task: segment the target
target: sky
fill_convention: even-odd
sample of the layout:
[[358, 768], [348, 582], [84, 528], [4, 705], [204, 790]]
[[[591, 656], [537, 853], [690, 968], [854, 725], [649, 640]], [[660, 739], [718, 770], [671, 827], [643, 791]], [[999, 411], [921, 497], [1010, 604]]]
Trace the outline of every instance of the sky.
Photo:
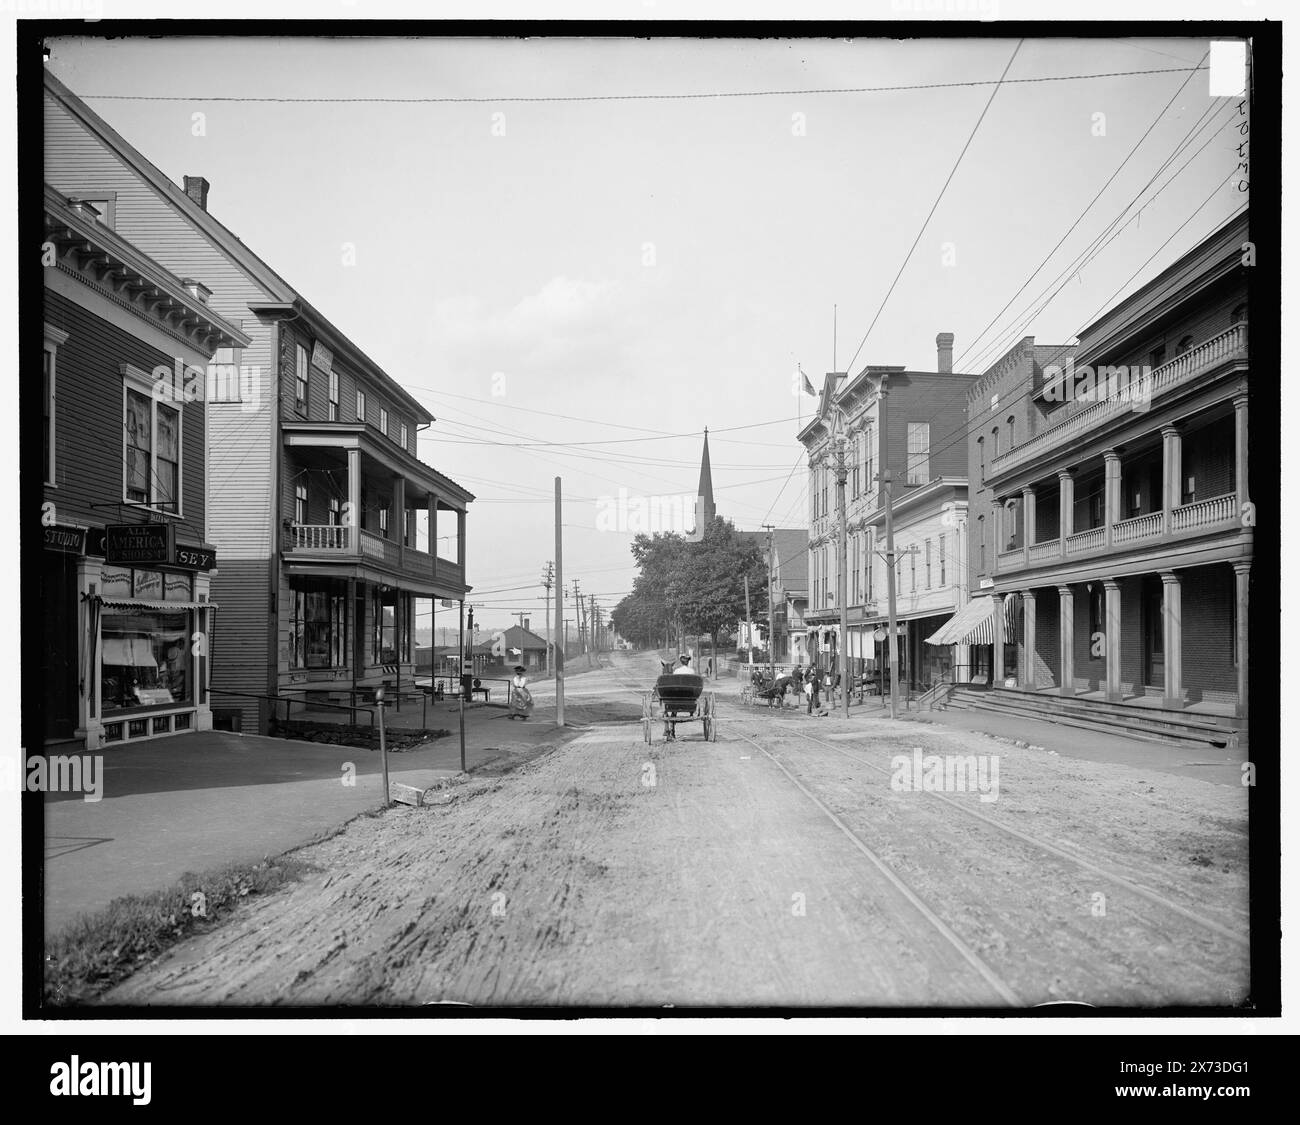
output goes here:
[[[796, 434], [816, 402], [799, 392], [798, 365], [820, 390], [825, 372], [873, 363], [934, 370], [936, 333], [954, 332], [956, 370], [981, 373], [1022, 336], [1063, 343], [1227, 219], [1245, 200], [1232, 178], [1238, 138], [1227, 122], [1236, 100], [1209, 96], [1207, 73], [1163, 73], [1020, 82], [1195, 66], [1210, 48], [1204, 39], [1013, 39], [658, 40], [54, 39], [49, 68], [178, 184], [187, 173], [210, 180], [209, 209], [435, 414], [419, 445], [421, 458], [475, 492], [467, 538], [471, 599], [488, 628], [511, 624], [513, 611], [544, 620], [540, 574], [554, 555], [553, 478], [564, 487], [564, 575], [610, 610], [633, 583], [629, 544], [644, 505], [695, 495], [703, 429], [708, 426], [717, 510], [743, 528], [807, 525], [806, 475]], [[1077, 272], [1074, 259], [1122, 213], [1190, 134], [1190, 142], [1124, 217], [1123, 231]], [[213, 98], [451, 98], [434, 104], [209, 101]], [[1077, 219], [1078, 225], [1032, 280], [1031, 276]], [[182, 100], [109, 100], [107, 94]]]

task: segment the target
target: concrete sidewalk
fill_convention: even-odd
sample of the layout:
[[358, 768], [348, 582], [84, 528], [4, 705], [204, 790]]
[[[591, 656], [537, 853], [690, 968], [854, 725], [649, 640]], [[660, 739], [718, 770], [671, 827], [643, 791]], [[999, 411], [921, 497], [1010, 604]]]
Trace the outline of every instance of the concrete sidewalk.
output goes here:
[[[80, 914], [100, 909], [117, 897], [163, 889], [187, 872], [198, 873], [231, 863], [258, 862], [330, 832], [355, 816], [382, 803], [381, 757], [378, 751], [223, 732], [196, 732], [112, 749], [103, 752], [103, 799], [91, 803], [74, 793], [48, 793], [45, 804], [45, 933], [57, 932]], [[466, 712], [467, 764], [471, 772], [491, 773], [533, 756], [580, 733], [578, 729], [557, 730], [552, 721], [513, 721], [501, 709], [480, 707]], [[438, 726], [451, 729], [452, 735], [410, 751], [389, 754], [389, 780], [423, 788], [460, 772], [457, 717], [439, 715]]]

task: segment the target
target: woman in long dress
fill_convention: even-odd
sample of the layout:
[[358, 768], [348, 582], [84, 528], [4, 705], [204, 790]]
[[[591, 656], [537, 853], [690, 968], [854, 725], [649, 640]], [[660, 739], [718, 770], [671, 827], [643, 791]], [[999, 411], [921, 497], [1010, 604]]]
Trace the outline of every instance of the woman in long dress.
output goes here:
[[524, 665], [517, 665], [514, 669], [515, 674], [511, 680], [509, 714], [511, 718], [520, 717], [526, 721], [533, 708], [533, 699], [527, 688], [527, 682]]

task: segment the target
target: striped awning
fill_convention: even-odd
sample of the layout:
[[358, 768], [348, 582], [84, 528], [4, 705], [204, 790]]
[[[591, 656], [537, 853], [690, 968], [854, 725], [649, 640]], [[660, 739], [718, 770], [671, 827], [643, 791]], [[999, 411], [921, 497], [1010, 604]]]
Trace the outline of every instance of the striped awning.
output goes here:
[[[991, 596], [981, 596], [973, 599], [925, 641], [930, 644], [941, 645], [973, 644], [980, 645], [995, 643], [995, 626], [996, 604]], [[1003, 643], [1015, 643], [1014, 619], [1012, 615], [1011, 599], [1008, 595], [1003, 604]]]
[[217, 604], [212, 602], [180, 601], [166, 601], [122, 598], [99, 599], [102, 606], [113, 608], [144, 609], [163, 611], [181, 611], [220, 608]]

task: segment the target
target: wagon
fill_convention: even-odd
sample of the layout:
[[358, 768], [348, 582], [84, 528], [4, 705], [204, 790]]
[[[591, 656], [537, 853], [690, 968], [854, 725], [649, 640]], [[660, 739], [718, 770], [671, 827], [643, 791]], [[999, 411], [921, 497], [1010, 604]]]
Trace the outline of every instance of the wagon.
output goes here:
[[664, 674], [659, 677], [653, 690], [642, 694], [643, 709], [642, 718], [644, 741], [649, 744], [653, 742], [653, 724], [662, 718], [665, 740], [675, 740], [677, 724], [697, 722], [702, 723], [705, 741], [717, 742], [717, 723], [714, 693], [703, 691], [704, 679], [696, 674]]

